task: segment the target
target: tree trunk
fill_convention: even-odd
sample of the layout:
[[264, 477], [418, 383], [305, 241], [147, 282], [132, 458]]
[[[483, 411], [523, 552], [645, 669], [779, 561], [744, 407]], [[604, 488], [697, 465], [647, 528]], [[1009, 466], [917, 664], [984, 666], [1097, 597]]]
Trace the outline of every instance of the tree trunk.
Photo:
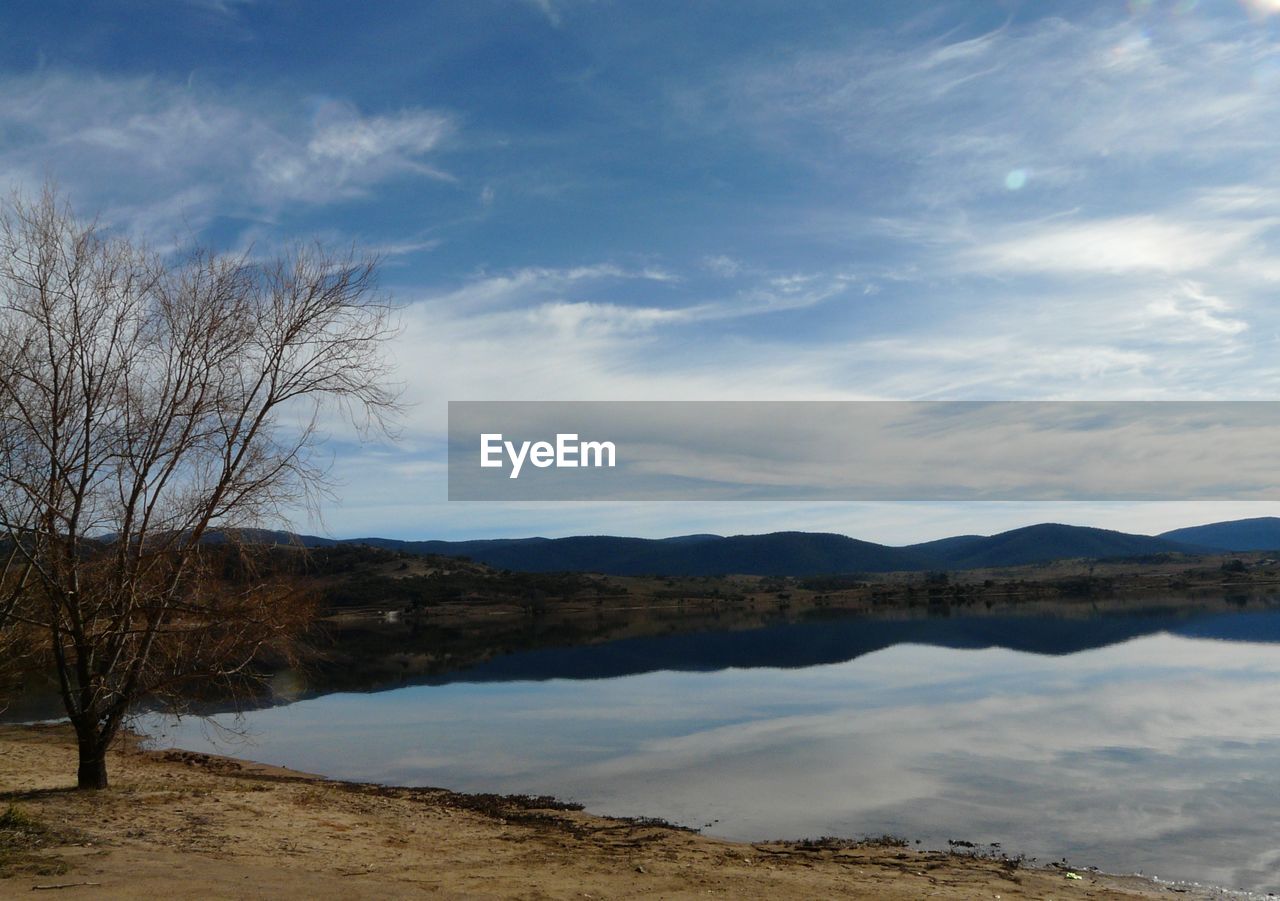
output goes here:
[[79, 741], [78, 790], [96, 790], [108, 788], [108, 781], [106, 765], [106, 752], [108, 743], [99, 736], [80, 736]]

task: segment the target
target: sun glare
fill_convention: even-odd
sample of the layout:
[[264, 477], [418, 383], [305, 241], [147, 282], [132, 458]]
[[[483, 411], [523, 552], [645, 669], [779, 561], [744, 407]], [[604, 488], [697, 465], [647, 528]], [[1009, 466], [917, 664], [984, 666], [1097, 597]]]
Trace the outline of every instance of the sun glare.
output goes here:
[[1241, 0], [1244, 6], [1252, 15], [1260, 17], [1268, 17], [1275, 14], [1280, 13], [1280, 0]]

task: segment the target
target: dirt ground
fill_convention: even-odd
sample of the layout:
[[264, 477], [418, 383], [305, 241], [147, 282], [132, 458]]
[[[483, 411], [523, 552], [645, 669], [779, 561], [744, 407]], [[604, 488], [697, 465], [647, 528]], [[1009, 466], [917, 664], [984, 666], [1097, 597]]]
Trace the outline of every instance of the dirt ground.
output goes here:
[[731, 843], [655, 824], [596, 817], [542, 800], [464, 795], [436, 789], [403, 789], [329, 781], [285, 770], [181, 751], [153, 752], [124, 747], [112, 753], [109, 764], [113, 787], [100, 793], [74, 791], [75, 751], [68, 731], [61, 727], [0, 726], [0, 897], [29, 897], [38, 889], [57, 899], [301, 898], [705, 898], [1089, 898], [1208, 897], [1127, 878], [874, 844]]

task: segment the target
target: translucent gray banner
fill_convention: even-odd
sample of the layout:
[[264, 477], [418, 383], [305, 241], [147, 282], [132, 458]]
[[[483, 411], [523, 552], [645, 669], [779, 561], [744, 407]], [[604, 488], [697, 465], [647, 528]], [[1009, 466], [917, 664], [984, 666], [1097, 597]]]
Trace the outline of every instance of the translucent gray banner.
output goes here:
[[448, 498], [469, 501], [814, 500], [1046, 501], [1061, 500], [1268, 500], [1280, 498], [1280, 402], [449, 402]]

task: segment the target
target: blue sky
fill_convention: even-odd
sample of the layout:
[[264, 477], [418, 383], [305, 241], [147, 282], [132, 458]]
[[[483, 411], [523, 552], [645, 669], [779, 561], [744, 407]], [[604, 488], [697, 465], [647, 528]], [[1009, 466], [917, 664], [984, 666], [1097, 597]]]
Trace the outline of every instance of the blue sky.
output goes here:
[[0, 9], [0, 175], [21, 189], [53, 175], [82, 211], [164, 248], [194, 236], [226, 249], [273, 249], [306, 236], [383, 253], [383, 285], [404, 308], [395, 355], [410, 407], [398, 442], [359, 446], [338, 429], [331, 443], [340, 490], [311, 530], [410, 537], [822, 529], [899, 542], [1052, 519], [1145, 531], [1280, 509], [1266, 504], [1085, 505], [658, 504], [510, 505], [445, 503], [443, 446], [447, 400], [1273, 399], [1280, 379], [1276, 290], [1280, 285], [1280, 1], [1136, 0], [1127, 3], [624, 2], [620, 0], [486, 0], [363, 4], [253, 0], [13, 2]]

